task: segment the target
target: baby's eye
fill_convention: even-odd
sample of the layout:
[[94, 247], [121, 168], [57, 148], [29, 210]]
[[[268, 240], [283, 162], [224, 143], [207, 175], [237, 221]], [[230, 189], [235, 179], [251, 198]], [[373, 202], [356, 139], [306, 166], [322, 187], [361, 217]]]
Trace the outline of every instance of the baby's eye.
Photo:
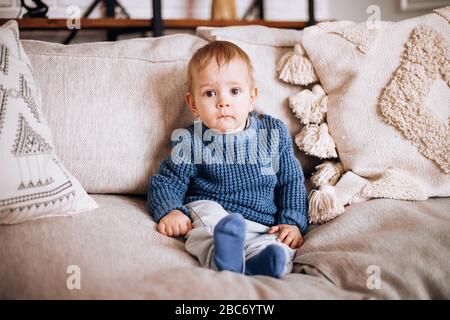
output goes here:
[[231, 88], [231, 93], [232, 95], [236, 95], [240, 93], [242, 91], [238, 88], [233, 88], [232, 90]]
[[208, 96], [206, 97], [211, 97], [215, 96], [215, 92], [212, 90], [208, 90], [206, 91], [205, 91], [204, 95]]

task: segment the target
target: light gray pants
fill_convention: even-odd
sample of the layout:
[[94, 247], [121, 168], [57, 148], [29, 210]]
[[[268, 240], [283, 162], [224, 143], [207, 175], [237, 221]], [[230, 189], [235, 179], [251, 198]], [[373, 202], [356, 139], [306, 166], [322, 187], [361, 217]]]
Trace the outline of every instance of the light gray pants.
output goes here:
[[[199, 260], [201, 266], [213, 269], [218, 270], [212, 258], [214, 246], [214, 241], [213, 234], [215, 225], [223, 218], [229, 214], [219, 203], [208, 200], [199, 200], [185, 204], [191, 214], [193, 227], [184, 238], [186, 238], [185, 247], [188, 252]], [[284, 249], [286, 259], [286, 263], [282, 275], [291, 272], [293, 265], [292, 261], [295, 253], [295, 250], [284, 244], [276, 240], [277, 234], [268, 234], [270, 227], [245, 219], [246, 225], [246, 229], [244, 251], [244, 261], [254, 256], [268, 246], [274, 244], [278, 245]], [[244, 264], [244, 269], [241, 273], [245, 273], [245, 261]]]

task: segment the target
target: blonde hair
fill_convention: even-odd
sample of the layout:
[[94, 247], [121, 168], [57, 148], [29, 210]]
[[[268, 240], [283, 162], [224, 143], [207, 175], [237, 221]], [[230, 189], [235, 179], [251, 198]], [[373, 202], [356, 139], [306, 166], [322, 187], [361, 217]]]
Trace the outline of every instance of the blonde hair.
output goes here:
[[254, 86], [253, 66], [249, 57], [239, 46], [227, 41], [213, 41], [197, 50], [192, 57], [189, 63], [187, 72], [188, 74], [188, 83], [187, 83], [189, 92], [192, 92], [192, 76], [195, 71], [200, 71], [208, 65], [211, 61], [216, 60], [218, 67], [228, 64], [231, 60], [237, 56], [239, 58], [246, 64], [251, 84], [251, 86]]

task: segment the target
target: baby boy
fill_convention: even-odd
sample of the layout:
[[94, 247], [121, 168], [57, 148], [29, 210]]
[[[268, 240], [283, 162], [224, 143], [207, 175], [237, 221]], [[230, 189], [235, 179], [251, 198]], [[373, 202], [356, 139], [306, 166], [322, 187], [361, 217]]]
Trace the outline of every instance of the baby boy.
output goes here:
[[193, 56], [188, 67], [188, 91], [185, 102], [196, 119], [191, 127], [176, 130], [172, 135], [173, 148], [170, 156], [161, 162], [160, 169], [149, 181], [147, 207], [157, 223], [157, 230], [165, 236], [185, 236], [185, 249], [198, 259], [201, 265], [220, 271], [224, 270], [251, 275], [263, 275], [277, 278], [292, 271], [292, 261], [296, 248], [301, 246], [307, 227], [307, 197], [301, 165], [294, 154], [292, 140], [284, 123], [274, 117], [259, 114], [254, 111], [258, 91], [255, 85], [252, 64], [247, 54], [235, 44], [225, 41], [213, 41], [198, 50]]

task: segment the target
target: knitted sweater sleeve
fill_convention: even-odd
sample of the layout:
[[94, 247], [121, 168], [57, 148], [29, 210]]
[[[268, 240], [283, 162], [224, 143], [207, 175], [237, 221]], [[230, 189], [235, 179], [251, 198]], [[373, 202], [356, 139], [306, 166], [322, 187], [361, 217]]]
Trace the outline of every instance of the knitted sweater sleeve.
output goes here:
[[308, 224], [307, 219], [308, 205], [306, 188], [304, 183], [305, 181], [303, 171], [300, 162], [296, 157], [294, 153], [292, 140], [285, 124], [278, 120], [278, 128], [280, 131], [280, 138], [279, 169], [277, 173], [277, 185], [275, 191], [275, 199], [278, 211], [277, 220], [277, 224], [283, 224], [298, 225], [302, 235], [306, 233]]
[[184, 205], [184, 199], [189, 186], [190, 180], [196, 173], [195, 165], [188, 159], [184, 161], [175, 163], [170, 156], [162, 161], [158, 172], [150, 178], [148, 188], [147, 206], [148, 210], [158, 224], [160, 219], [173, 210], [177, 209], [183, 212], [189, 217], [189, 211]]

